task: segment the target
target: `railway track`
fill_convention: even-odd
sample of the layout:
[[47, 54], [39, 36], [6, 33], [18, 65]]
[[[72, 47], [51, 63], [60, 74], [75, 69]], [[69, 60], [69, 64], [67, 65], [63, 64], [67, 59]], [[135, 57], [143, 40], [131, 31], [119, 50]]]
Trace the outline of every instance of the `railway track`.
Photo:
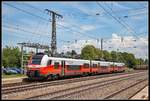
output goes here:
[[[113, 93], [105, 97], [104, 99], [108, 100], [109, 99], [123, 99], [123, 95], [122, 97], [121, 94], [122, 93], [127, 93], [131, 92], [132, 90], [133, 94], [129, 94], [127, 97], [127, 94], [124, 98], [129, 99], [130, 99], [139, 92], [147, 86], [149, 84], [145, 83], [143, 86], [143, 82], [147, 81], [149, 79], [143, 79], [145, 80], [141, 80], [133, 84], [128, 86], [125, 88], [120, 89], [120, 90]], [[135, 88], [139, 87], [139, 89], [135, 91], [134, 92], [133, 88], [137, 87]], [[118, 97], [121, 96], [122, 98]], [[124, 95], [125, 95], [126, 94], [124, 94]]]
[[24, 81], [20, 82], [14, 83], [2, 84], [2, 88], [11, 87], [23, 85], [29, 84], [31, 82], [27, 82]]
[[[31, 84], [34, 84], [40, 82], [53, 82], [56, 80], [44, 81], [31, 81], [26, 78], [24, 79], [23, 80], [23, 81], [18, 83], [14, 83], [2, 84], [2, 88], [5, 88], [10, 87], [8, 88], [13, 87], [14, 87], [17, 86], [15, 87], [29, 84], [33, 83]], [[110, 77], [109, 76], [117, 75], [126, 74], [124, 72], [118, 73], [120, 72], [113, 74], [114, 73], [110, 74], [107, 73], [106, 75], [106, 73], [101, 75], [94, 75], [89, 77], [92, 77], [100, 76], [103, 77], [108, 77], [106, 76]], [[79, 77], [69, 77], [71, 78], [67, 77], [69, 78], [64, 78], [64, 79], [67, 80], [70, 79], [68, 80], [73, 79], [79, 79]], [[86, 77], [80, 77], [81, 79], [84, 78], [88, 78]], [[62, 79], [57, 79], [57, 81], [62, 80]], [[136, 72], [137, 72], [137, 71], [136, 70]], [[130, 71], [130, 73], [131, 73], [131, 72]], [[133, 72], [132, 71], [132, 73], [133, 73]], [[129, 73], [128, 72], [128, 74], [129, 74]]]
[[[24, 85], [33, 84], [41, 82], [41, 81], [29, 81], [27, 78], [23, 79], [23, 81], [18, 83], [19, 82], [15, 83], [2, 84], [2, 88], [7, 88], [8, 87], [9, 88], [13, 87], [11, 88], [15, 87], [22, 86]], [[91, 77], [89, 78], [98, 76], [105, 77], [109, 76], [107, 77], [116, 75], [129, 74], [139, 72], [141, 72], [141, 70], [135, 70], [137, 71], [130, 72], [126, 73], [128, 72], [120, 72], [113, 74], [115, 73], [109, 74], [105, 74], [99, 75], [89, 76]], [[72, 79], [76, 79], [77, 78], [78, 80], [78, 77], [73, 77], [71, 78], [65, 78], [65, 80], [67, 80], [70, 79], [68, 80]], [[42, 81], [43, 82], [52, 82], [56, 80], [51, 80], [53, 81]], [[88, 78], [86, 77], [81, 77], [81, 79], [84, 78]], [[57, 81], [61, 80], [62, 79], [58, 79]]]
[[[103, 75], [93, 76], [89, 76], [80, 78], [76, 78], [61, 80], [55, 81], [45, 82], [41, 82], [31, 83], [31, 84], [29, 83], [25, 84], [25, 83], [22, 85], [11, 87], [6, 87], [2, 88], [2, 94], [6, 94], [13, 93], [18, 92], [16, 93], [21, 92], [27, 90], [37, 89], [41, 87], [44, 87], [56, 85], [60, 85], [70, 83], [84, 81], [96, 79], [101, 78], [114, 76], [119, 75], [130, 74], [132, 73], [121, 73], [117, 74], [111, 74]], [[140, 73], [139, 71], [138, 73]]]
[[[143, 75], [138, 76], [140, 75], [137, 74], [135, 75], [128, 76], [124, 78], [120, 78], [103, 81], [98, 82], [89, 84], [83, 85], [76, 87], [66, 89], [62, 90], [60, 90], [53, 92], [49, 93], [42, 95], [44, 94], [40, 95], [27, 98], [28, 99], [33, 99], [31, 100], [38, 99], [48, 99], [53, 100], [65, 98], [65, 97], [70, 96], [75, 94], [79, 94], [80, 93], [91, 89], [95, 89], [99, 87], [100, 87], [102, 88], [108, 86], [106, 85], [111, 85], [116, 83], [117, 84], [119, 82], [130, 79], [134, 79]], [[141, 79], [143, 80], [139, 82], [141, 82], [145, 80], [147, 80], [147, 77], [146, 79]]]

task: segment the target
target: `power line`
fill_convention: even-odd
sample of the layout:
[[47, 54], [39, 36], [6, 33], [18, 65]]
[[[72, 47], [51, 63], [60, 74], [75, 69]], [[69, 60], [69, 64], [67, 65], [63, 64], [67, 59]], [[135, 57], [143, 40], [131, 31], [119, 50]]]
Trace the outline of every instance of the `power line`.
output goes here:
[[[33, 37], [29, 36], [28, 35], [22, 36], [22, 35], [20, 35], [20, 33], [17, 32], [15, 32], [15, 30], [8, 30], [6, 29], [8, 32], [15, 32], [16, 34], [10, 34], [16, 37], [20, 37], [16, 39], [20, 39], [21, 38], [27, 41], [27, 40], [31, 40], [30, 38], [34, 38], [35, 39], [36, 38], [36, 39], [39, 39], [39, 38], [33, 36]], [[16, 41], [17, 41], [15, 38], [13, 42]], [[4, 26], [1, 26], [5, 28]], [[13, 38], [11, 38], [13, 40]], [[33, 39], [32, 40], [33, 41]], [[7, 28], [7, 27], [6, 27]], [[10, 29], [11, 29], [11, 28]], [[4, 29], [5, 30], [5, 29]], [[7, 34], [7, 33], [6, 33]], [[6, 40], [5, 40], [6, 41]], [[37, 41], [36, 42], [37, 42]]]
[[[63, 25], [57, 24], [59, 26], [63, 27], [63, 28], [69, 29], [70, 31], [74, 31], [74, 30], [69, 28], [69, 27], [63, 26]], [[87, 36], [93, 39], [98, 39], [92, 36], [90, 36], [86, 34], [86, 36]], [[81, 34], [85, 34], [85, 33], [81, 33], [81, 32], [75, 31], [76, 32]], [[34, 7], [35, 7], [30, 5], [30, 7], [34, 7], [34, 8], [39, 10], [39, 9]], [[20, 10], [24, 12], [25, 10]], [[32, 14], [33, 15], [32, 13], [28, 13], [28, 14]], [[40, 17], [36, 15], [36, 17]], [[48, 20], [44, 19], [45, 20], [48, 21]], [[19, 11], [20, 9], [18, 9]], [[29, 4], [26, 4], [29, 5]], [[15, 7], [17, 9], [17, 8]], [[26, 12], [27, 13], [27, 11]], [[10, 5], [10, 4], [9, 4]], [[43, 18], [42, 19], [43, 19]]]
[[[36, 37], [26, 36], [18, 35], [21, 33], [17, 33], [15, 32], [16, 34], [10, 34], [16, 37], [19, 37], [18, 40], [11, 38], [11, 40], [13, 40], [17, 42], [18, 41], [21, 39], [25, 40], [26, 41], [31, 41], [32, 40], [33, 42], [33, 39], [31, 39], [29, 38], [40, 39]], [[14, 32], [14, 31], [10, 30], [7, 32]], [[5, 39], [5, 41], [6, 41], [6, 40]], [[10, 41], [10, 40], [9, 39], [9, 41]], [[36, 40], [36, 42], [37, 42], [37, 41]]]
[[[75, 34], [81, 34], [83, 37], [84, 35], [82, 34], [85, 34], [85, 33], [82, 33], [78, 31], [76, 31], [68, 27], [58, 24], [57, 25], [66, 29], [69, 29], [70, 32], [73, 32], [71, 31], [76, 32], [78, 33], [72, 33]], [[86, 34], [87, 37], [89, 37], [93, 39], [97, 39], [97, 38], [90, 36], [89, 36]], [[47, 21], [46, 18], [45, 21]], [[32, 13], [27, 13], [30, 14]], [[37, 15], [36, 17], [38, 17]], [[21, 11], [22, 11], [22, 10], [21, 9]]]
[[29, 7], [36, 9], [36, 10], [41, 12], [44, 13], [44, 11], [36, 7], [31, 5], [32, 4], [22, 2], [22, 4], [23, 4]]
[[[112, 17], [125, 28], [128, 30], [129, 30], [130, 33], [130, 29], [131, 30], [133, 34], [134, 36], [138, 38], [136, 35], [134, 35], [135, 32], [136, 33], [133, 29], [128, 26], [125, 26], [128, 24], [125, 25], [119, 20], [109, 12], [103, 7], [100, 3], [96, 2], [100, 8], [101, 7], [106, 13], [107, 11], [107, 15], [108, 14]], [[133, 32], [134, 32], [134, 33], [133, 33]]]
[[134, 11], [134, 12], [138, 10], [138, 11], [141, 10], [145, 10], [146, 7], [140, 8], [136, 8], [123, 10], [114, 10], [116, 11], [113, 10], [109, 7], [111, 10], [112, 11], [115, 13], [117, 13], [121, 12], [119, 13], [128, 12]]
[[[39, 18], [43, 20], [49, 21], [48, 20], [37, 15], [31, 13], [25, 10], [19, 8], [7, 3], [2, 3], [4, 4], [14, 8], [18, 10], [31, 15]], [[50, 21], [51, 21], [51, 20], [50, 19]]]
[[[38, 39], [37, 37], [38, 41], [40, 37], [41, 40], [41, 37], [40, 36], [44, 35], [42, 34], [36, 33], [28, 31], [24, 29], [20, 28], [17, 26], [14, 27], [13, 25], [13, 27], [9, 25], [2, 25], [2, 27], [7, 28], [13, 29], [19, 31], [17, 30], [22, 31], [26, 33], [29, 33], [33, 35], [39, 35], [39, 37]], [[48, 37], [49, 39], [49, 35], [45, 35], [47, 39]], [[59, 39], [59, 41], [63, 41], [64, 43], [64, 40]], [[23, 37], [24, 39], [24, 36]], [[35, 37], [34, 36], [34, 38], [35, 38]], [[67, 42], [67, 41], [66, 40], [66, 42]]]
[[139, 13], [130, 15], [123, 16], [125, 17], [128, 17], [140, 15], [147, 14], [147, 12], [143, 12]]
[[[145, 8], [147, 7], [142, 7], [144, 8], [138, 8], [127, 10], [121, 10], [122, 12], [124, 11], [128, 12], [126, 11], [134, 11], [134, 13], [135, 13], [135, 10], [144, 10], [145, 11]], [[138, 15], [147, 13], [148, 12], [139, 12], [141, 13], [133, 14], [124, 16], [125, 17], [135, 16]], [[115, 15], [116, 11], [112, 10], [109, 6], [107, 6]]]
[[[42, 13], [44, 12], [40, 9], [32, 5], [27, 3], [22, 3], [29, 7], [36, 9], [38, 11], [42, 12]], [[73, 24], [70, 24], [75, 27], [79, 28], [81, 28]]]
[[[26, 5], [30, 7], [41, 11], [42, 13], [42, 10], [31, 5], [26, 3], [23, 3]], [[67, 29], [69, 28], [70, 29], [69, 27], [64, 26], [60, 24], [57, 24], [57, 25]], [[72, 24], [70, 24], [74, 27], [78, 28], [82, 29], [76, 25]], [[87, 35], [91, 38], [97, 39], [95, 37]], [[78, 32], [81, 34], [84, 34], [80, 32]], [[82, 30], [84, 31], [83, 28]], [[71, 30], [72, 30], [72, 29], [71, 28]]]
[[[22, 32], [24, 30], [28, 33], [29, 33], [26, 29], [22, 28], [21, 28], [21, 25], [19, 24], [12, 24], [8, 22], [4, 22], [6, 21], [3, 22], [8, 24], [7, 25], [3, 24], [1, 25], [6, 25], [2, 27], [5, 27], [10, 28], [11, 26], [11, 29], [20, 30], [20, 28]], [[39, 32], [32, 31], [31, 34], [38, 35], [40, 38], [40, 34], [42, 37], [43, 34], [41, 33], [49, 33], [47, 32], [37, 31]], [[29, 25], [28, 26], [30, 29], [30, 25], [27, 24], [27, 25], [25, 23], [24, 26], [22, 26], [23, 27]], [[37, 29], [36, 27], [35, 30]], [[2, 22], [3, 20], [4, 20], [3, 18]]]
[[[29, 38], [35, 38], [39, 40], [40, 38], [41, 40], [41, 37], [37, 37], [39, 38], [32, 36], [34, 37], [26, 36], [21, 36], [19, 32], [18, 34], [13, 34], [16, 36], [22, 38], [26, 40], [28, 39], [29, 41]], [[12, 29], [13, 28], [3, 26], [1, 27], [8, 28]], [[63, 42], [64, 40], [59, 39], [59, 41]], [[13, 32], [15, 31], [10, 30], [8, 31]], [[16, 28], [15, 30], [17, 30]], [[22, 30], [21, 29], [21, 31], [22, 31]], [[15, 33], [16, 33], [17, 32], [15, 32]], [[26, 38], [25, 39], [25, 37], [26, 37]], [[48, 37], [47, 36], [47, 38], [48, 38]], [[45, 40], [44, 39], [44, 41], [45, 41]], [[36, 42], [37, 42], [37, 41], [36, 40]]]
[[[121, 19], [119, 20], [122, 21], [123, 25], [124, 24], [135, 33], [135, 34], [136, 35], [132, 34], [138, 38], [137, 33], [133, 28], [126, 23]], [[119, 19], [115, 13], [114, 15]], [[113, 10], [112, 12], [114, 13]], [[109, 7], [109, 9], [110, 9], [110, 8]]]
[[[39, 16], [35, 15], [31, 13], [21, 9], [9, 4], [5, 3], [3, 4], [5, 4], [12, 7], [17, 9], [23, 12], [34, 16], [42, 19], [43, 20], [49, 21]], [[73, 30], [68, 27], [58, 24], [57, 25], [70, 30], [72, 31]], [[81, 34], [83, 34], [77, 31], [75, 32], [77, 32]], [[51, 23], [51, 20], [50, 21]]]
[[29, 33], [36, 35], [43, 35], [48, 37], [48, 34], [42, 34], [36, 33], [29, 31], [26, 30], [18, 27], [13, 27], [9, 25], [2, 25], [2, 27], [9, 28], [13, 29], [18, 30]]
[[[18, 10], [31, 15], [39, 18], [45, 21], [49, 21], [46, 19], [36, 15], [24, 10], [19, 8], [7, 3], [3, 3]], [[55, 24], [58, 26], [60, 26], [66, 29], [70, 29], [68, 30], [76, 32], [80, 34], [84, 34], [83, 37], [85, 34], [86, 33], [82, 33], [78, 31], [74, 30], [69, 27], [64, 26], [60, 24]], [[87, 37], [94, 39], [98, 39], [96, 37], [90, 36], [86, 34], [86, 36], [89, 36]], [[52, 22], [51, 19], [50, 22]]]
[[[7, 22], [7, 24], [9, 24], [9, 26], [7, 25], [2, 27], [7, 27], [7, 28], [10, 28], [11, 27], [11, 29], [20, 30], [18, 27], [19, 27], [20, 25], [15, 25], [14, 24], [11, 26], [10, 23]], [[40, 36], [44, 35], [42, 33], [46, 33], [46, 32], [41, 32], [41, 34], [37, 34], [35, 32], [33, 32], [30, 34], [39, 35]], [[69, 30], [69, 32], [71, 32], [76, 35], [75, 33]], [[27, 33], [30, 33], [27, 31]], [[62, 29], [62, 27], [60, 27]], [[80, 33], [79, 35], [81, 35]], [[81, 38], [81, 36], [80, 37]], [[24, 29], [25, 30], [25, 29]], [[22, 31], [22, 30], [21, 30]], [[26, 32], [26, 31], [25, 32]], [[39, 32], [39, 31], [38, 31]], [[78, 33], [77, 33], [78, 34]], [[82, 35], [83, 36], [83, 35]], [[75, 39], [74, 40], [75, 40]]]

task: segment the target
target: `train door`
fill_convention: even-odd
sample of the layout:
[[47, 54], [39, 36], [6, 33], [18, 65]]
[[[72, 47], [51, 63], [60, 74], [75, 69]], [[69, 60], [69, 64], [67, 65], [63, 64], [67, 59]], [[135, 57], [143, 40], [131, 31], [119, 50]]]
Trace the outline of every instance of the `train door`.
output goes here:
[[90, 73], [92, 73], [92, 67], [93, 65], [91, 59], [90, 61]]
[[101, 71], [101, 67], [99, 62], [98, 64], [98, 73], [102, 72]]
[[65, 74], [65, 61], [61, 61], [61, 68], [62, 66], [61, 71], [61, 75], [64, 76]]

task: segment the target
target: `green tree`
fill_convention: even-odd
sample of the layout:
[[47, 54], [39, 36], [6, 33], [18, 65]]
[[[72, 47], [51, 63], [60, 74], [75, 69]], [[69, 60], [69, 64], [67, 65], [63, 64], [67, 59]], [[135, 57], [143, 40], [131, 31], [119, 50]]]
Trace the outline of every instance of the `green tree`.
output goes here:
[[96, 50], [94, 46], [92, 45], [86, 45], [81, 51], [81, 58], [84, 59], [90, 59], [88, 60], [92, 59], [95, 59], [97, 56], [95, 50]]
[[109, 61], [112, 59], [111, 55], [108, 51], [104, 50], [103, 52], [103, 56], [104, 60]]
[[148, 59], [145, 59], [144, 64], [148, 64]]
[[139, 65], [140, 65], [144, 64], [144, 60], [141, 58], [137, 58], [136, 60], [136, 64]]
[[21, 52], [20, 52], [18, 47], [13, 47], [5, 46], [7, 47], [3, 48], [2, 55], [3, 53], [2, 60], [2, 65], [6, 67], [9, 66], [11, 67], [14, 66], [20, 67], [21, 65]]
[[121, 52], [119, 52], [117, 53], [118, 61], [119, 62], [124, 62], [124, 59]]
[[[131, 68], [135, 68], [137, 64], [144, 64], [144, 61], [143, 59], [139, 58], [141, 59], [136, 59], [134, 55], [135, 54], [124, 52], [120, 52], [112, 51], [109, 53], [108, 51], [104, 50], [103, 52], [102, 51], [97, 48], [96, 48], [92, 45], [86, 45], [81, 51], [81, 58], [84, 59], [92, 59], [90, 60], [96, 59], [100, 59], [102, 56], [102, 52], [103, 53], [103, 58], [105, 59], [103, 60], [109, 61], [124, 62], [127, 67]], [[146, 60], [145, 59], [146, 63], [148, 63], [148, 60]]]
[[103, 58], [102, 57], [102, 51], [100, 49], [96, 48], [95, 49], [96, 57], [94, 58], [99, 59]]
[[111, 54], [110, 52], [112, 59], [112, 61], [116, 61], [117, 59], [117, 52], [115, 51], [111, 51]]
[[128, 55], [127, 53], [126, 60], [127, 66], [130, 68], [135, 68], [136, 64], [136, 60], [133, 54], [129, 53]]

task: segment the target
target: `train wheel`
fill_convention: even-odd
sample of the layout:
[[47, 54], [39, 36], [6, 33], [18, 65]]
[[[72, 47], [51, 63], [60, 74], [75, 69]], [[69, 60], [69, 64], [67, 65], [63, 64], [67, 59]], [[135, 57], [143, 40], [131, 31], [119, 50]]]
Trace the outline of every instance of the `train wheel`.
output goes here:
[[86, 76], [86, 73], [83, 73], [82, 76]]
[[58, 74], [56, 75], [55, 75], [54, 79], [59, 79], [59, 74]]
[[47, 78], [47, 80], [52, 80], [53, 79], [53, 75], [48, 75]]

